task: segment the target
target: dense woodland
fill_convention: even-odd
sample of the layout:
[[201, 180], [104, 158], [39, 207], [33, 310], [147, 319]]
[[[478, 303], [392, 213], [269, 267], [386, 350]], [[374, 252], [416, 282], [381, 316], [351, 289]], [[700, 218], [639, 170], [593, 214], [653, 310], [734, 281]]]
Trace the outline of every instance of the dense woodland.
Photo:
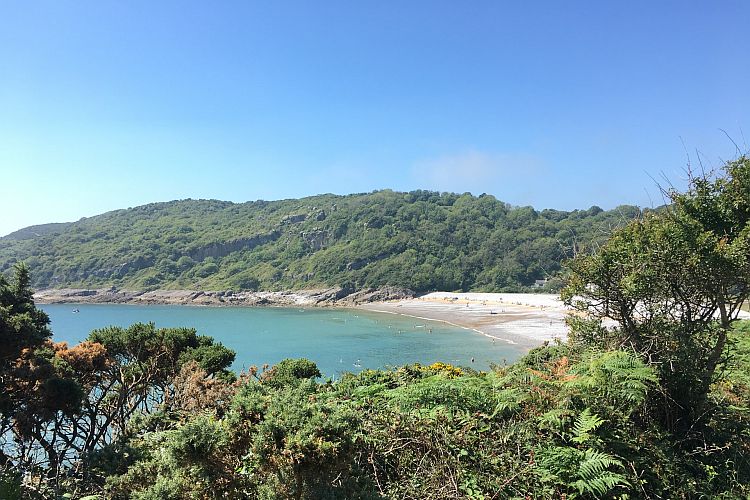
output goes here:
[[[670, 208], [637, 219], [617, 231], [592, 254], [581, 254], [568, 264], [563, 298], [574, 310], [568, 343], [535, 348], [517, 363], [481, 373], [440, 363], [349, 375], [336, 382], [324, 381], [312, 360], [296, 359], [238, 374], [227, 372], [234, 353], [189, 328], [162, 329], [150, 324], [96, 330], [79, 346], [51, 343], [47, 317], [33, 305], [28, 268], [18, 265], [13, 280], [0, 279], [0, 445], [0, 498], [91, 498], [180, 499], [257, 498], [265, 499], [446, 498], [748, 498], [750, 490], [750, 322], [737, 321], [738, 312], [750, 295], [750, 160], [742, 156], [717, 176], [693, 178], [687, 193], [670, 192]], [[605, 317], [616, 321], [613, 327], [603, 327]]]
[[211, 200], [187, 200], [153, 204], [108, 213], [72, 223], [30, 227], [0, 238], [0, 272], [10, 273], [15, 262], [22, 261], [30, 267], [34, 287], [117, 287], [133, 290], [172, 289], [225, 290], [276, 290], [339, 286], [356, 289], [394, 285], [420, 291], [514, 291], [559, 274], [563, 260], [603, 242], [611, 230], [642, 214], [638, 207], [624, 206], [606, 212], [595, 206], [583, 211], [534, 210], [530, 207], [512, 207], [488, 195], [475, 196], [423, 191], [404, 193], [387, 191], [345, 196], [324, 195], [296, 200], [250, 202], [241, 204]]

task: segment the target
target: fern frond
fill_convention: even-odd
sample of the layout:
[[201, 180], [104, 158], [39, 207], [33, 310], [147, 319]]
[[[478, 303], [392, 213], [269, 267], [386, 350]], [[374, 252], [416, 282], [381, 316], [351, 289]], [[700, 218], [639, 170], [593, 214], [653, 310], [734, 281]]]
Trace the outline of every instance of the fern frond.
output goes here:
[[622, 466], [621, 462], [607, 453], [591, 449], [587, 449], [584, 453], [584, 457], [579, 466], [579, 474], [581, 478], [587, 480], [592, 479], [599, 475], [611, 466]]
[[605, 420], [595, 414], [588, 408], [587, 408], [581, 412], [575, 422], [573, 428], [573, 437], [572, 441], [579, 444], [584, 443], [591, 438], [591, 432], [600, 427]]
[[580, 494], [589, 494], [598, 497], [604, 496], [618, 486], [624, 486], [626, 487], [630, 485], [625, 479], [623, 475], [616, 473], [607, 471], [596, 477], [588, 480], [579, 479], [573, 483], [573, 487], [578, 490]]

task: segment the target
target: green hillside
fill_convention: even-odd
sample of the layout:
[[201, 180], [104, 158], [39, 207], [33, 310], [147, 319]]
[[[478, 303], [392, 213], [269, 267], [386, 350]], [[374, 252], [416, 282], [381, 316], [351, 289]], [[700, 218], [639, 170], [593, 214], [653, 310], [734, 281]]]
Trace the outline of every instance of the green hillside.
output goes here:
[[292, 200], [235, 203], [212, 200], [181, 200], [114, 211], [72, 223], [29, 227], [0, 239], [0, 271], [7, 273], [16, 261], [25, 261], [30, 268], [35, 287], [91, 287], [114, 286], [131, 289], [276, 290], [341, 285], [353, 287], [396, 285], [419, 290], [463, 290], [514, 291], [557, 273], [563, 260], [605, 239], [612, 229], [642, 213], [637, 207], [625, 206], [606, 212], [597, 207], [572, 212], [513, 207], [487, 195], [476, 196], [422, 191], [403, 193], [387, 190], [346, 196], [324, 195]]

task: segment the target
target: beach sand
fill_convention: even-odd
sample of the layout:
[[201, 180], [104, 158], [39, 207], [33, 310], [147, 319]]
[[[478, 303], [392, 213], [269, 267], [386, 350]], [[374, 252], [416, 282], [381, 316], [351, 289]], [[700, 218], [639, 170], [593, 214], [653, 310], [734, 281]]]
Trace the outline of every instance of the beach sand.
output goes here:
[[529, 348], [541, 345], [545, 341], [563, 340], [567, 339], [567, 326], [564, 320], [568, 311], [556, 295], [548, 294], [485, 293], [465, 293], [435, 292], [415, 298], [396, 301], [362, 304], [357, 306], [366, 310], [403, 315], [428, 320], [439, 321], [469, 329], [491, 338]]
[[[568, 330], [565, 319], [569, 311], [560, 300], [559, 295], [549, 294], [500, 293], [470, 293], [434, 292], [415, 298], [396, 301], [367, 303], [356, 306], [366, 310], [403, 315], [426, 320], [439, 321], [471, 330], [491, 338], [529, 348], [538, 346], [545, 342], [552, 342], [558, 339], [564, 342], [567, 338]], [[742, 311], [738, 314], [740, 319], [750, 319], [750, 312]], [[615, 325], [614, 321], [605, 319], [604, 325], [610, 327]]]

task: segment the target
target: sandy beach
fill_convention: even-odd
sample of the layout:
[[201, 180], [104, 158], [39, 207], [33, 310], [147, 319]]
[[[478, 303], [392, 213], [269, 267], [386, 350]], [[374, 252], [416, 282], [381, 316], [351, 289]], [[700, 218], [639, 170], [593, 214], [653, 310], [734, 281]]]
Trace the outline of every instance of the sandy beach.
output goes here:
[[[568, 328], [564, 320], [569, 311], [560, 300], [559, 296], [554, 294], [433, 292], [416, 298], [385, 302], [377, 302], [361, 304], [356, 307], [372, 311], [403, 315], [428, 320], [439, 321], [464, 328], [497, 340], [527, 347], [536, 347], [546, 341], [567, 340]], [[742, 311], [738, 314], [740, 319], [750, 319], [750, 312]], [[605, 325], [614, 326], [613, 320], [605, 320]]]
[[546, 294], [494, 293], [468, 293], [434, 292], [420, 297], [395, 301], [361, 304], [357, 307], [372, 311], [403, 315], [428, 320], [439, 321], [465, 328], [500, 341], [530, 347], [541, 345], [545, 341], [563, 340], [567, 339], [567, 327], [564, 321], [567, 311], [557, 295]]

